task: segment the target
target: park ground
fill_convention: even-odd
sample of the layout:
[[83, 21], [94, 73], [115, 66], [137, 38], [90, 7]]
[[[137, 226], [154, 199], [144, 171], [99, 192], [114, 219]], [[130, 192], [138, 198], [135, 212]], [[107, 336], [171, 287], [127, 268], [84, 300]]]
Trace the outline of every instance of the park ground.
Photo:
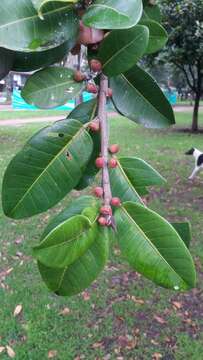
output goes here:
[[[44, 360], [50, 358], [58, 360], [152, 360], [188, 360], [203, 360], [203, 229], [202, 225], [203, 203], [203, 174], [198, 176], [193, 182], [187, 180], [193, 168], [193, 159], [184, 155], [185, 151], [194, 146], [203, 150], [203, 135], [184, 132], [179, 130], [189, 126], [191, 119], [191, 112], [176, 112], [177, 126], [169, 130], [150, 130], [144, 129], [121, 117], [111, 117], [111, 141], [121, 143], [121, 153], [128, 155], [135, 155], [143, 158], [156, 168], [169, 182], [162, 188], [152, 188], [149, 198], [149, 206], [170, 220], [189, 220], [192, 225], [193, 238], [191, 245], [191, 252], [195, 261], [198, 277], [196, 288], [186, 293], [174, 292], [159, 288], [132, 271], [121, 258], [118, 247], [112, 248], [110, 261], [96, 283], [81, 295], [71, 298], [60, 298], [48, 292], [41, 280], [35, 263], [31, 257], [31, 247], [37, 243], [44, 227], [57, 212], [70, 201], [70, 195], [55, 208], [42, 215], [23, 221], [16, 221], [6, 218], [0, 209], [0, 349], [0, 359], [5, 360], [14, 355], [17, 360]], [[12, 157], [32, 134], [48, 123], [42, 119], [40, 123], [18, 124], [11, 126], [0, 126], [0, 182], [7, 165]], [[4, 112], [4, 120], [16, 116]], [[71, 195], [77, 198], [81, 193], [73, 191]], [[18, 112], [18, 118], [29, 116]], [[203, 125], [203, 112], [201, 112], [200, 121]], [[7, 352], [3, 349], [7, 346]]]

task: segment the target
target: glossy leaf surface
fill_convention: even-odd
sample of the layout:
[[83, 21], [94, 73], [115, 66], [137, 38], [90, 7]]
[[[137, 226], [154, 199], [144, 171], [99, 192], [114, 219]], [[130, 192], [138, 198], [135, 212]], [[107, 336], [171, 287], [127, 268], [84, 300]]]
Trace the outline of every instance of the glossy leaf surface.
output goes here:
[[108, 235], [105, 229], [100, 227], [98, 235], [94, 242], [83, 255], [72, 264], [70, 266], [63, 269], [55, 269], [47, 267], [40, 263], [38, 263], [39, 268], [42, 278], [46, 284], [49, 289], [53, 291], [58, 295], [65, 296], [70, 296], [75, 295], [81, 292], [87, 288], [97, 278], [99, 274], [103, 269], [108, 259], [109, 252]]
[[38, 51], [30, 52], [12, 52], [14, 55], [14, 60], [12, 68], [13, 71], [27, 72], [39, 69], [43, 67], [46, 67], [53, 64], [61, 61], [68, 52], [73, 46], [73, 41], [72, 40], [66, 42], [59, 46], [55, 48], [39, 52]]
[[36, 50], [40, 51], [56, 47], [67, 41], [76, 38], [78, 31], [78, 19], [76, 14], [70, 5], [66, 4], [62, 8], [57, 6], [55, 2], [51, 3], [43, 15], [43, 20], [39, 18], [38, 14], [35, 8], [34, 8], [31, 0], [20, 0], [16, 1], [10, 0], [1, 0], [0, 5], [0, 46], [13, 50], [20, 51], [28, 51], [28, 52]]
[[157, 22], [150, 20], [143, 20], [141, 25], [145, 25], [149, 30], [149, 39], [148, 46], [146, 50], [146, 54], [150, 54], [158, 51], [164, 47], [168, 39], [168, 35], [165, 29]]
[[121, 29], [128, 28], [132, 27], [137, 24], [141, 17], [143, 9], [142, 0], [130, 0], [126, 1], [120, 0], [96, 0], [88, 9], [83, 17], [83, 21], [86, 26], [94, 27], [100, 29]]
[[156, 185], [163, 185], [165, 181], [163, 177], [155, 170], [148, 164], [144, 161], [138, 158], [132, 157], [124, 157], [118, 159], [118, 166], [114, 169], [110, 169], [110, 179], [112, 190], [113, 196], [117, 196], [123, 201], [121, 202], [127, 201], [142, 202], [140, 195], [144, 195], [147, 193], [146, 188], [147, 186]]
[[74, 71], [73, 70], [61, 67], [48, 67], [37, 72], [32, 75], [27, 81], [22, 91], [22, 96], [27, 103], [37, 106], [38, 108], [45, 109], [55, 108], [56, 107], [65, 104], [68, 100], [73, 99], [80, 91], [83, 83], [75, 82], [73, 78]]
[[110, 78], [110, 85], [113, 91], [113, 103], [120, 113], [132, 120], [149, 128], [160, 128], [169, 126], [174, 124], [175, 122], [173, 111], [171, 106], [154, 79], [147, 73], [136, 65], [127, 72], [116, 77]]
[[89, 248], [96, 238], [97, 234], [98, 224], [94, 224], [98, 215], [98, 208], [93, 208], [90, 210], [94, 213], [94, 218], [93, 223], [90, 219], [83, 215], [77, 215], [70, 218], [63, 222], [50, 232], [46, 237], [42, 239], [41, 243], [33, 249], [34, 255], [40, 262], [49, 267], [55, 268], [63, 268], [71, 264], [78, 258], [83, 255], [85, 251]]
[[80, 122], [76, 120], [64, 120], [45, 128], [32, 137], [21, 151], [14, 158], [11, 162], [6, 171], [3, 182], [3, 192], [2, 196], [3, 208], [6, 215], [13, 218], [21, 218], [28, 217], [47, 210], [61, 200], [68, 192], [74, 188], [80, 179], [83, 171], [91, 155], [93, 146], [91, 138]]
[[176, 290], [185, 290], [195, 286], [195, 271], [193, 262], [190, 253], [179, 235], [171, 225], [159, 215], [143, 206], [131, 202], [127, 202], [120, 208], [116, 212], [116, 217], [118, 232], [118, 239], [121, 250], [123, 254], [133, 268], [137, 271], [157, 284], [164, 287]]
[[121, 30], [115, 30], [110, 33], [103, 41], [99, 49], [98, 57], [102, 63], [103, 67], [103, 72], [108, 76], [114, 76], [126, 71], [129, 69], [140, 59], [147, 49], [149, 37], [149, 29], [145, 26], [137, 25], [134, 27], [129, 29]]

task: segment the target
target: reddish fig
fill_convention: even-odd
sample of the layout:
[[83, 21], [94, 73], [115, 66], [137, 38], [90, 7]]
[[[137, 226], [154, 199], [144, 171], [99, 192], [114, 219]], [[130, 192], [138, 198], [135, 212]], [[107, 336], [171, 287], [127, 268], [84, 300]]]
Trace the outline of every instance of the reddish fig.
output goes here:
[[121, 206], [121, 200], [117, 197], [113, 197], [111, 200], [111, 205], [117, 207]]
[[97, 168], [103, 168], [104, 166], [104, 158], [102, 157], [98, 157], [95, 162]]
[[102, 66], [101, 62], [95, 59], [92, 59], [90, 62], [90, 67], [93, 72], [100, 72], [102, 70]]
[[89, 129], [90, 129], [94, 132], [98, 132], [100, 130], [100, 126], [99, 121], [93, 121], [89, 123]]
[[108, 164], [109, 168], [116, 168], [118, 163], [117, 164], [117, 160], [113, 158], [109, 160]]
[[86, 90], [91, 93], [97, 94], [98, 90], [97, 86], [93, 84], [89, 83], [90, 84], [87, 84]]
[[100, 209], [100, 213], [103, 215], [110, 215], [111, 216], [112, 215], [112, 211], [111, 206], [104, 205], [106, 206], [102, 206]]
[[81, 82], [85, 80], [86, 78], [85, 74], [84, 74], [80, 71], [75, 71], [74, 76], [74, 80], [77, 82]]
[[103, 195], [103, 188], [101, 187], [95, 187], [93, 191], [95, 196], [99, 198], [101, 198]]
[[107, 96], [110, 97], [112, 97], [113, 93], [112, 89], [110, 88], [108, 88]]
[[106, 221], [105, 217], [100, 216], [98, 219], [98, 223], [102, 226], [107, 226], [107, 219]]
[[120, 149], [118, 144], [112, 144], [111, 146], [110, 144], [109, 151], [109, 152], [113, 154], [118, 153]]

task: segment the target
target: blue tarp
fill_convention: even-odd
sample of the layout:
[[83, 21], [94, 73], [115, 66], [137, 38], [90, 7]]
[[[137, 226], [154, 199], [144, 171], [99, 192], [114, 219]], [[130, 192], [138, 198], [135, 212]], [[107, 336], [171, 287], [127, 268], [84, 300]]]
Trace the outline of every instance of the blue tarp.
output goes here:
[[[29, 110], [39, 110], [37, 107], [27, 104], [24, 100], [21, 95], [21, 91], [16, 89], [13, 91], [12, 98], [12, 106], [14, 109]], [[55, 108], [55, 110], [65, 110], [69, 111], [73, 110], [75, 106], [75, 101], [73, 100], [69, 100], [65, 105]], [[83, 92], [83, 101], [87, 101], [93, 98], [92, 94], [91, 94], [87, 92]]]
[[176, 105], [178, 96], [178, 94], [176, 90], [163, 89], [163, 91], [165, 95], [169, 101], [171, 105]]

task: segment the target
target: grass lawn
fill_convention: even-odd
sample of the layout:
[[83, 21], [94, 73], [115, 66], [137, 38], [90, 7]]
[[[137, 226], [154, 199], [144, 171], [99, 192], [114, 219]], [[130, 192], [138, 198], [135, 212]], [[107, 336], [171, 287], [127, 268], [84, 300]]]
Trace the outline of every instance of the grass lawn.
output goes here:
[[[31, 247], [38, 242], [44, 227], [55, 213], [71, 200], [69, 196], [56, 208], [42, 215], [23, 221], [16, 222], [3, 216], [0, 208], [0, 234], [1, 240], [0, 253], [0, 347], [10, 345], [16, 353], [15, 360], [43, 360], [48, 358], [48, 352], [54, 349], [53, 358], [59, 360], [106, 360], [110, 359], [148, 360], [152, 359], [177, 360], [202, 360], [203, 356], [203, 234], [202, 220], [203, 208], [203, 173], [191, 183], [187, 179], [193, 168], [193, 159], [184, 155], [185, 150], [193, 146], [203, 149], [203, 135], [194, 135], [173, 130], [156, 131], [144, 129], [127, 120], [117, 117], [111, 119], [112, 141], [121, 143], [122, 154], [140, 156], [150, 163], [168, 179], [167, 185], [160, 189], [152, 189], [149, 199], [150, 207], [171, 220], [187, 219], [191, 221], [193, 233], [191, 251], [196, 263], [198, 278], [197, 288], [187, 293], [173, 292], [159, 288], [130, 270], [127, 264], [120, 259], [118, 249], [112, 250], [111, 259], [95, 285], [82, 295], [71, 298], [60, 298], [48, 292], [41, 280], [35, 263], [31, 258]], [[0, 132], [0, 180], [9, 161], [31, 135], [45, 124], [41, 123], [14, 127], [1, 127]], [[177, 114], [178, 127], [187, 127], [190, 122], [190, 114]], [[23, 308], [21, 314], [14, 318], [13, 311], [19, 303]], [[9, 359], [3, 351], [0, 355], [1, 360]], [[74, 190], [73, 196], [79, 196]], [[70, 311], [62, 312], [67, 307]]]
[[20, 110], [10, 111], [2, 110], [0, 106], [0, 120], [7, 120], [16, 119], [37, 118], [41, 117], [58, 116], [62, 116], [67, 115], [67, 111], [57, 110], [37, 110], [33, 111], [27, 110]]

